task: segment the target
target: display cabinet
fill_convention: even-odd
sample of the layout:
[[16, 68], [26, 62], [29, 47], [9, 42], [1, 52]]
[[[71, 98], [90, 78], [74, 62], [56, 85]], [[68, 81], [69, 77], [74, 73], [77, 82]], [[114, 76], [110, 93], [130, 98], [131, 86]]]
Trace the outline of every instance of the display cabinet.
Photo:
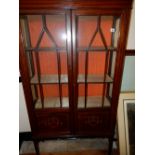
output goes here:
[[20, 0], [20, 30], [19, 34], [20, 54], [20, 69], [26, 101], [35, 147], [39, 155], [38, 141], [42, 139], [48, 139], [54, 137], [83, 137], [87, 136], [94, 137], [105, 137], [109, 138], [109, 155], [111, 151], [114, 132], [119, 94], [121, 83], [127, 38], [132, 0], [110, 0], [95, 1], [69, 0], [59, 0], [55, 1], [51, 0], [44, 1], [40, 0], [36, 1], [32, 1]]

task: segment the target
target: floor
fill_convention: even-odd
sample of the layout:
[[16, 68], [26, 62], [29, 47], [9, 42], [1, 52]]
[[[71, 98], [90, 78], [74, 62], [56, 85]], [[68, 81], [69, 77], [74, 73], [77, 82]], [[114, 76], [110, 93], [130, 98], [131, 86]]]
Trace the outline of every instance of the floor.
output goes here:
[[[40, 151], [42, 154], [40, 155], [107, 155], [106, 149], [107, 151], [108, 149], [108, 140], [106, 139], [98, 138], [88, 139], [90, 138], [81, 139], [78, 138], [74, 139], [70, 139], [64, 140], [60, 139], [54, 140], [41, 141], [39, 144]], [[22, 145], [20, 150], [20, 154], [29, 155], [34, 155], [35, 153], [35, 151], [34, 146], [32, 141], [24, 141]], [[118, 148], [114, 142], [113, 149], [116, 150]], [[115, 155], [116, 155], [116, 153], [112, 154]], [[117, 151], [113, 151], [115, 152]]]
[[[102, 150], [87, 150], [85, 151], [79, 151], [67, 152], [53, 153], [42, 153], [39, 155], [108, 155], [106, 151]], [[113, 151], [113, 155], [118, 155], [118, 152], [117, 151]], [[21, 154], [24, 155], [36, 155], [33, 153], [34, 154], [30, 153], [32, 154]]]

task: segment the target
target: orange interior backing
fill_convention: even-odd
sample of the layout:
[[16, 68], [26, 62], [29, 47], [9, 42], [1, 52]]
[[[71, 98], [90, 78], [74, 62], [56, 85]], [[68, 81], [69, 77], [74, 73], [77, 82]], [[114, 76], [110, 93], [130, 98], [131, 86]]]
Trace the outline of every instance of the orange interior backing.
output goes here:
[[[88, 47], [90, 41], [93, 35], [97, 25], [97, 17], [80, 17], [78, 21], [77, 42], [78, 47]], [[65, 24], [65, 20], [64, 15], [60, 16], [54, 15], [56, 16], [47, 16], [47, 27], [54, 38], [56, 43], [60, 47], [65, 47], [66, 45], [65, 35], [66, 29]], [[41, 75], [58, 74], [58, 68], [57, 55], [55, 51], [46, 52], [42, 51], [39, 54], [40, 69]], [[89, 52], [88, 57], [88, 74], [92, 74], [103, 75], [105, 68], [105, 64], [106, 52], [101, 52], [96, 51], [94, 52]], [[41, 16], [29, 16], [29, 23], [30, 35], [32, 47], [36, 46], [38, 39], [40, 33], [42, 28]], [[106, 40], [107, 46], [110, 46], [111, 42], [111, 34], [110, 29], [112, 26], [112, 17], [101, 17], [101, 28], [103, 33]], [[43, 91], [44, 97], [59, 96], [59, 88], [58, 84], [43, 84]], [[102, 84], [97, 85], [95, 84], [88, 84], [88, 96], [101, 96], [104, 88]], [[78, 58], [78, 74], [85, 74], [85, 51], [79, 51]], [[67, 51], [60, 51], [60, 56], [61, 74], [67, 74]], [[39, 47], [53, 47], [56, 45], [51, 41], [46, 33], [44, 33], [42, 40]], [[92, 44], [92, 47], [101, 47], [105, 46], [102, 41], [99, 33], [98, 32]], [[62, 96], [68, 96], [68, 84], [62, 84]], [[84, 84], [79, 84], [78, 92], [80, 96], [84, 96], [85, 89]], [[35, 54], [33, 51], [33, 57], [35, 74], [37, 74], [37, 70]], [[39, 95], [39, 89], [37, 89]]]

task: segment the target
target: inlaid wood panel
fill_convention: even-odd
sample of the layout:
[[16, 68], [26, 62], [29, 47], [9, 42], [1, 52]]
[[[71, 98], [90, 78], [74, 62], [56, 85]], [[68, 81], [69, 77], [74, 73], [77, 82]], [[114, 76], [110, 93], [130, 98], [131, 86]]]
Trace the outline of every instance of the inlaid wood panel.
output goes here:
[[38, 130], [41, 131], [46, 131], [50, 132], [48, 131], [53, 132], [51, 131], [58, 132], [67, 131], [71, 130], [69, 128], [69, 115], [67, 113], [61, 114], [49, 112], [45, 112], [47, 113], [44, 113], [37, 115], [37, 122]]
[[78, 132], [83, 133], [87, 132], [88, 133], [92, 133], [97, 134], [97, 132], [101, 132], [101, 131], [103, 132], [108, 130], [109, 126], [108, 121], [109, 123], [110, 118], [109, 113], [108, 111], [103, 111], [105, 112], [97, 112], [99, 113], [93, 112], [95, 113], [89, 112], [79, 112], [78, 115]]

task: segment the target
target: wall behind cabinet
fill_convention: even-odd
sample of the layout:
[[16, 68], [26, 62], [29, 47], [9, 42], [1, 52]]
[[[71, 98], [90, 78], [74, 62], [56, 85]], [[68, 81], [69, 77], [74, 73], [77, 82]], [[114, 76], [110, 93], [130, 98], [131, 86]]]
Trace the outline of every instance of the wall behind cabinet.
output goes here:
[[22, 84], [21, 82], [19, 85], [19, 132], [27, 132], [31, 130], [30, 127], [29, 118], [28, 120], [28, 115], [27, 111], [26, 106], [24, 95]]
[[[123, 76], [122, 83], [121, 91], [135, 91], [135, 56], [126, 56], [125, 61]], [[133, 3], [133, 7], [131, 16], [131, 20], [130, 25], [128, 38], [127, 49], [135, 49], [135, 7]]]

